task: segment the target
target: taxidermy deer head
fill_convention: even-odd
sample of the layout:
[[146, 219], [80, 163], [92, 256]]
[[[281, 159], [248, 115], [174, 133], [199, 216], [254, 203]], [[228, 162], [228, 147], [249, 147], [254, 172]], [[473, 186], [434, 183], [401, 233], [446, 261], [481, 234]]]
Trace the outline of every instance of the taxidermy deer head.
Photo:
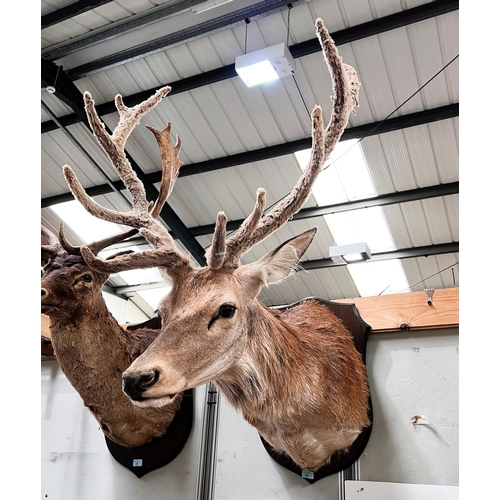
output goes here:
[[[213, 381], [227, 398], [275, 449], [286, 452], [302, 469], [316, 470], [328, 461], [332, 453], [350, 446], [365, 426], [369, 425], [368, 412], [369, 391], [365, 366], [342, 322], [318, 301], [311, 299], [282, 312], [272, 311], [256, 299], [262, 287], [286, 278], [305, 253], [316, 233], [316, 227], [296, 236], [255, 262], [242, 265], [240, 259], [243, 254], [287, 222], [301, 207], [310, 195], [313, 183], [340, 138], [358, 99], [359, 83], [354, 69], [343, 63], [322, 21], [317, 19], [316, 30], [332, 79], [334, 93], [331, 117], [324, 129], [321, 108], [316, 106], [312, 112], [312, 150], [308, 166], [291, 193], [270, 212], [264, 215], [266, 193], [262, 188], [258, 190], [254, 209], [236, 232], [226, 238], [226, 217], [222, 211], [218, 215], [212, 244], [207, 253], [207, 267], [195, 267], [176, 247], [168, 232], [142, 208], [123, 214], [103, 209], [88, 197], [69, 167], [63, 171], [74, 194], [92, 215], [134, 227], [156, 248], [147, 254], [148, 265], [157, 265], [172, 283], [172, 291], [161, 300], [158, 309], [162, 322], [162, 331], [150, 347], [127, 368], [123, 375], [124, 391], [136, 405], [142, 408], [160, 407], [173, 401], [178, 392]], [[141, 183], [133, 175], [125, 161], [114, 161], [112, 140], [99, 123], [90, 95], [85, 94], [96, 137], [108, 153], [131, 193], [141, 192]], [[99, 260], [90, 248], [82, 247], [82, 256], [91, 268], [105, 272], [126, 267], [142, 267], [139, 256], [119, 256], [110, 262]], [[137, 198], [137, 207], [146, 205], [142, 195]]]
[[[89, 266], [82, 256], [82, 247], [71, 246], [66, 238], [61, 224], [59, 238], [42, 225], [42, 237], [49, 243], [41, 246], [42, 266], [41, 312], [50, 317], [52, 342], [57, 359], [63, 372], [99, 423], [104, 434], [117, 444], [129, 447], [139, 446], [149, 442], [154, 438], [164, 436], [169, 426], [180, 407], [182, 394], [175, 395], [174, 405], [161, 408], [137, 408], [122, 391], [122, 373], [153, 341], [160, 330], [145, 328], [131, 331], [120, 326], [109, 311], [102, 295], [103, 286], [113, 271], [96, 269]], [[178, 157], [181, 144], [179, 139], [175, 147], [170, 145], [168, 126], [161, 135], [169, 142], [162, 149], [164, 176], [157, 201], [154, 205], [146, 204], [143, 210], [153, 219], [157, 217], [167, 197], [172, 176], [176, 176], [181, 163]], [[125, 139], [138, 122], [140, 117], [157, 104], [171, 89], [167, 88], [135, 107], [132, 114], [127, 116], [126, 125], [116, 130], [120, 142], [116, 154], [124, 154]], [[135, 228], [124, 233], [84, 246], [85, 250], [97, 255], [100, 251], [137, 233]], [[140, 260], [148, 259], [148, 251], [138, 255]], [[121, 256], [126, 259], [131, 257], [126, 253]]]

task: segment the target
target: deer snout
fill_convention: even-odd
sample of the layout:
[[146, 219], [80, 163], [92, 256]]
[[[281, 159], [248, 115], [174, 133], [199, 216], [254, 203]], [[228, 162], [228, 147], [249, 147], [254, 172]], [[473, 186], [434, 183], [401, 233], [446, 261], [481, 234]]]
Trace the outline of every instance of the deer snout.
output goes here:
[[149, 370], [151, 371], [142, 372], [136, 375], [129, 375], [125, 372], [122, 376], [123, 386], [123, 390], [130, 399], [134, 401], [142, 401], [144, 398], [143, 393], [152, 387], [158, 381], [159, 375], [158, 370]]

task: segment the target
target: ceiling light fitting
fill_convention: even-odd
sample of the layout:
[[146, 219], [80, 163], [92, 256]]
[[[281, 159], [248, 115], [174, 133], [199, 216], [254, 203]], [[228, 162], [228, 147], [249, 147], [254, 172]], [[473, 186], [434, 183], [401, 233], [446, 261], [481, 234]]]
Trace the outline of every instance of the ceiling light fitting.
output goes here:
[[361, 242], [359, 243], [333, 246], [329, 248], [329, 256], [334, 263], [337, 264], [353, 263], [365, 261], [371, 259], [371, 250], [365, 242]]
[[294, 75], [295, 66], [295, 62], [287, 46], [283, 42], [279, 44], [236, 57], [235, 66], [236, 71], [247, 87], [250, 87]]
[[192, 8], [193, 14], [199, 14], [205, 12], [209, 10], [223, 5], [231, 2], [234, 0], [213, 0], [203, 4], [202, 3], [200, 7]]

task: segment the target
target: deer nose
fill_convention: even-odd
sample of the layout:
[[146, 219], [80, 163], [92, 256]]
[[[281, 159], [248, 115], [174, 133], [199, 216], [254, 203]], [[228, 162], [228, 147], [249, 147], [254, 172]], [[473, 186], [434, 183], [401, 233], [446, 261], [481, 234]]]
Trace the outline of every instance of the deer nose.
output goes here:
[[135, 376], [131, 376], [126, 373], [122, 374], [123, 390], [129, 398], [135, 401], [140, 401], [146, 398], [141, 395], [153, 386], [157, 381], [159, 377], [159, 374], [158, 370], [149, 370], [151, 371], [143, 372]]

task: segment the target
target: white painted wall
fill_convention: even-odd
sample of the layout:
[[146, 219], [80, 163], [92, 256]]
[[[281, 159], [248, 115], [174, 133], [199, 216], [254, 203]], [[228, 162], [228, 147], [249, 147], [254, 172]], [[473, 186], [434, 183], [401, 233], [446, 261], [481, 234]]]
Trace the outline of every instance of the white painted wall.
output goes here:
[[[419, 484], [458, 485], [458, 329], [417, 333], [411, 332], [370, 335], [367, 348], [367, 363], [374, 410], [374, 424], [370, 440], [360, 460], [360, 479], [370, 481], [399, 482]], [[256, 430], [249, 425], [224, 401], [221, 406], [220, 432], [219, 436], [216, 493], [216, 500], [261, 500], [274, 499], [289, 500], [338, 499], [338, 475], [326, 477], [311, 485], [297, 475], [285, 469], [271, 459], [261, 443]], [[430, 425], [412, 425], [409, 419], [416, 415], [424, 415], [429, 419]]]
[[205, 388], [201, 387], [195, 390], [195, 408], [192, 432], [182, 451], [171, 463], [140, 478], [114, 460], [108, 450], [102, 433], [96, 420], [84, 406], [80, 397], [69, 383], [59, 367], [57, 361], [43, 361], [42, 365], [41, 460], [41, 498], [45, 500], [154, 500], [158, 499], [165, 500], [195, 499], [196, 493], [196, 477], [201, 439], [201, 424], [205, 393]]
[[[374, 410], [373, 432], [360, 462], [361, 480], [423, 484], [458, 485], [458, 329], [427, 332], [409, 332], [371, 335], [368, 342], [367, 360]], [[195, 422], [191, 436], [181, 454], [170, 464], [139, 479], [116, 462], [109, 453], [97, 424], [59, 369], [56, 361], [42, 362], [42, 422], [41, 463], [42, 479], [41, 498], [52, 500], [128, 499], [139, 500], [195, 500], [205, 387], [196, 390]], [[336, 499], [338, 494], [338, 475], [322, 479], [312, 485], [274, 462], [264, 449], [256, 431], [221, 397], [217, 471], [215, 500], [265, 500], [270, 499], [311, 500]], [[428, 417], [429, 425], [414, 425], [409, 421], [415, 414]]]
[[150, 318], [131, 301], [123, 299], [107, 292], [103, 292], [103, 296], [107, 306], [120, 324], [133, 323], [137, 323], [148, 320]]
[[[423, 332], [373, 335], [368, 344], [367, 360], [374, 411], [374, 422], [372, 435], [361, 460], [361, 479], [371, 481], [397, 482], [419, 484], [458, 485], [459, 433], [459, 344], [458, 329]], [[414, 415], [424, 415], [429, 419], [429, 425], [413, 425], [410, 421]]]

